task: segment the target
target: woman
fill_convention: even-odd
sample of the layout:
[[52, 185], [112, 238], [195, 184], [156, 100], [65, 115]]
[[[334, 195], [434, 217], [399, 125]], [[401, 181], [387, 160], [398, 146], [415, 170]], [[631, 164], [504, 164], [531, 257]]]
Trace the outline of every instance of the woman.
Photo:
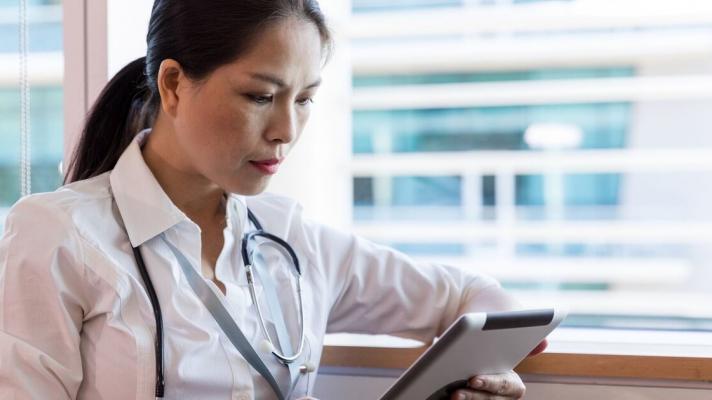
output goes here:
[[[418, 265], [398, 252], [305, 220], [293, 200], [261, 193], [303, 131], [332, 39], [315, 0], [158, 0], [154, 3], [147, 39], [147, 56], [129, 64], [107, 84], [90, 114], [68, 173], [67, 185], [55, 192], [23, 198], [10, 212], [0, 252], [0, 398], [30, 399], [148, 399], [158, 395], [173, 399], [294, 398], [310, 394], [325, 332], [392, 333], [429, 342], [465, 311], [513, 308], [514, 304], [493, 279], [444, 266]], [[525, 387], [514, 372], [471, 379], [471, 388], [459, 391], [454, 398], [510, 399], [522, 397]], [[301, 296], [296, 294], [296, 271], [301, 270]], [[273, 235], [244, 236], [261, 228]], [[254, 266], [256, 277], [246, 278], [247, 264]], [[263, 307], [259, 315], [251, 296]], [[249, 348], [240, 348], [240, 334]], [[285, 367], [284, 358], [296, 358]]]

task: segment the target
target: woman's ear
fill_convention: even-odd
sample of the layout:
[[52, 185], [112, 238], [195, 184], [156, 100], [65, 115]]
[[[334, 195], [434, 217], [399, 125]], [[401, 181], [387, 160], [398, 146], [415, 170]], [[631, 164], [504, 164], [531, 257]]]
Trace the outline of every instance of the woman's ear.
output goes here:
[[158, 74], [157, 84], [160, 95], [161, 109], [168, 115], [175, 118], [180, 97], [181, 88], [186, 84], [187, 78], [183, 71], [181, 66], [176, 60], [170, 59], [166, 59], [161, 62]]

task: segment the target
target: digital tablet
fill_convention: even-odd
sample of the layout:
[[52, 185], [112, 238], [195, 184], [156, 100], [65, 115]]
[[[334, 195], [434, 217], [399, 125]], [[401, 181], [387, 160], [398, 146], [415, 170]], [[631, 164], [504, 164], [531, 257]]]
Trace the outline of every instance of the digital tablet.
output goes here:
[[411, 400], [415, 399], [446, 400], [456, 390], [466, 386], [468, 379], [474, 375], [503, 373], [511, 370], [522, 360], [564, 319], [566, 312], [558, 309], [542, 309], [505, 312], [471, 313], [462, 316], [446, 330], [444, 334], [409, 367], [379, 400]]

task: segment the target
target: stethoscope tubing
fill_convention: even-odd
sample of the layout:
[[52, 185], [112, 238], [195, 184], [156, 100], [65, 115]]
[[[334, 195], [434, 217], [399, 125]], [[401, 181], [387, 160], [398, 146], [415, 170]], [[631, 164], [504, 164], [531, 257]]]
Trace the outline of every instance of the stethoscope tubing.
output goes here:
[[156, 327], [156, 339], [154, 343], [155, 348], [156, 368], [156, 374], [155, 397], [160, 398], [164, 397], [165, 385], [163, 366], [163, 328], [162, 313], [160, 308], [160, 304], [151, 280], [149, 276], [139, 247], [132, 247], [133, 252], [142, 278], [146, 286], [146, 290], [148, 294], [152, 307], [154, 315]]
[[[242, 241], [241, 250], [247, 278], [250, 295], [257, 312], [261, 330], [264, 336], [269, 343], [271, 349], [271, 353], [284, 364], [290, 364], [298, 360], [301, 356], [303, 352], [305, 335], [304, 322], [304, 317], [301, 286], [301, 270], [298, 258], [292, 247], [285, 241], [281, 238], [277, 236], [264, 231], [251, 210], [247, 209], [249, 219], [255, 226], [257, 230], [245, 234]], [[248, 249], [248, 244], [257, 237], [264, 237], [275, 242], [287, 251], [297, 272], [296, 289], [298, 294], [300, 334], [297, 351], [292, 356], [288, 356], [276, 350], [276, 348], [267, 330], [257, 297], [254, 285], [253, 263], [251, 255]]]
[[246, 269], [249, 291], [257, 312], [261, 330], [266, 339], [269, 343], [271, 348], [271, 353], [276, 357], [284, 364], [290, 364], [298, 360], [301, 356], [303, 352], [304, 342], [305, 337], [304, 333], [304, 318], [300, 279], [298, 278], [296, 283], [297, 287], [299, 307], [299, 322], [302, 327], [300, 331], [299, 344], [297, 349], [293, 356], [287, 356], [277, 350], [271, 338], [268, 333], [257, 297], [254, 285], [252, 269], [252, 265], [246, 264]]
[[[286, 365], [294, 362], [300, 358], [304, 349], [305, 336], [304, 315], [301, 287], [301, 270], [297, 256], [293, 249], [287, 242], [280, 238], [264, 231], [260, 223], [251, 211], [247, 209], [249, 219], [257, 230], [247, 233], [243, 238], [241, 251], [246, 270], [249, 289], [252, 300], [255, 305], [259, 320], [262, 333], [270, 345], [272, 354], [281, 362]], [[298, 348], [293, 356], [287, 356], [277, 350], [266, 328], [254, 287], [254, 279], [250, 254], [247, 248], [248, 242], [259, 236], [264, 237], [277, 243], [284, 248], [292, 259], [297, 273], [297, 279], [296, 283], [298, 296], [299, 310], [300, 335]], [[155, 397], [163, 398], [165, 390], [164, 365], [163, 349], [164, 335], [162, 315], [158, 298], [156, 292], [149, 275], [139, 246], [132, 248], [141, 277], [144, 282], [153, 310], [156, 327], [155, 351], [156, 365], [156, 382]]]

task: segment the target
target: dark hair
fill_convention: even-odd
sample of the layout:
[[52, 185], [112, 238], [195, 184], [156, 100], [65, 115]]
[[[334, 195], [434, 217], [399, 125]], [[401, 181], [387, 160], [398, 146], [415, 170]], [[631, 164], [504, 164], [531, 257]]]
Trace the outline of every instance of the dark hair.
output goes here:
[[264, 29], [281, 20], [291, 17], [297, 17], [315, 24], [319, 32], [327, 55], [331, 48], [332, 38], [317, 0], [155, 0], [153, 7], [147, 37], [147, 55], [130, 63], [115, 75], [105, 87], [94, 104], [87, 118], [80, 138], [65, 175], [65, 183], [90, 178], [113, 169], [120, 156], [140, 130], [151, 127], [158, 111], [160, 100], [157, 84], [157, 76], [161, 62], [166, 59], [174, 59], [180, 64], [186, 75], [195, 80], [203, 79], [219, 67], [236, 59], [245, 52]]

